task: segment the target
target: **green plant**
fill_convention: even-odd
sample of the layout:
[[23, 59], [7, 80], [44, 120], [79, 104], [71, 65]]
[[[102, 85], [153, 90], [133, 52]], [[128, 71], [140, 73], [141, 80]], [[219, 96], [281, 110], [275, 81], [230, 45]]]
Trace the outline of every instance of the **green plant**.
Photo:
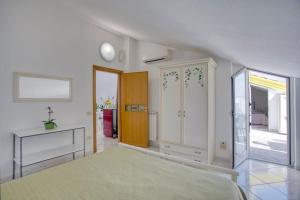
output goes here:
[[50, 106], [48, 108], [47, 106], [48, 112], [48, 120], [44, 121], [42, 121], [44, 124], [45, 129], [53, 129], [57, 127], [57, 124], [53, 121], [55, 121], [55, 119], [51, 119], [51, 114], [54, 113]]
[[96, 106], [96, 110], [98, 110], [103, 111], [104, 107], [104, 105], [102, 104], [97, 104]]
[[42, 121], [44, 124], [45, 129], [53, 129], [57, 127], [57, 124], [53, 121], [56, 119], [50, 119], [52, 120]]
[[114, 96], [113, 97], [109, 97], [108, 95], [107, 99], [105, 99], [102, 97], [100, 98], [101, 102], [100, 104], [96, 104], [96, 110], [100, 110], [102, 113], [103, 109], [112, 109], [116, 108], [116, 100]]

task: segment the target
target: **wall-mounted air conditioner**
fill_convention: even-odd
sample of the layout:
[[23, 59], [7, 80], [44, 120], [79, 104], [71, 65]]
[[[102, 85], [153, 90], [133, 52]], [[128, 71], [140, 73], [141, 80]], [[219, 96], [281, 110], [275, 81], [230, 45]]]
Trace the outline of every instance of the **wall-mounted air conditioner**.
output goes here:
[[171, 50], [163, 46], [149, 43], [144, 43], [142, 46], [141, 51], [142, 49], [141, 55], [142, 53], [142, 59], [144, 63], [149, 64], [166, 61], [171, 59]]

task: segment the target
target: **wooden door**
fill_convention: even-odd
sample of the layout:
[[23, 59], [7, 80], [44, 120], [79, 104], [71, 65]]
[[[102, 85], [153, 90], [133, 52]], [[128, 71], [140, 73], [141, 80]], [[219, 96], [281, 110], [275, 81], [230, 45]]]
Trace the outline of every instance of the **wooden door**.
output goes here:
[[161, 141], [164, 142], [176, 143], [177, 144], [181, 143], [181, 118], [182, 114], [181, 107], [181, 72], [180, 68], [171, 68], [167, 69], [163, 69], [161, 73], [161, 111], [162, 109], [161, 116], [161, 131], [162, 129]]
[[148, 72], [135, 72], [131, 73], [123, 73], [121, 76], [121, 142], [132, 145], [142, 147], [148, 147]]

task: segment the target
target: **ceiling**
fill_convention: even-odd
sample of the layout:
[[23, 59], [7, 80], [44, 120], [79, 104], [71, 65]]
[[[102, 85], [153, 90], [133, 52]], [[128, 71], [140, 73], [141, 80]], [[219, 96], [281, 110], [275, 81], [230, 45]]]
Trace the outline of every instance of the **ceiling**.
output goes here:
[[198, 0], [64, 0], [68, 4], [97, 24], [115, 32], [130, 36], [134, 38], [158, 43], [170, 46], [197, 49], [205, 51], [215, 56], [229, 59], [245, 66], [280, 74], [300, 77], [300, 0]]

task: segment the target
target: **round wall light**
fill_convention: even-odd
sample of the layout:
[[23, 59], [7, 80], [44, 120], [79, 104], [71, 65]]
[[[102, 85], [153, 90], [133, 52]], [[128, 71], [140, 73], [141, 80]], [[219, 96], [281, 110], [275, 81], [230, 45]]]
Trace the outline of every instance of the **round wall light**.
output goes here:
[[101, 57], [106, 61], [109, 62], [113, 60], [114, 60], [115, 56], [115, 50], [114, 48], [110, 43], [106, 42], [101, 45], [99, 50], [100, 52]]

